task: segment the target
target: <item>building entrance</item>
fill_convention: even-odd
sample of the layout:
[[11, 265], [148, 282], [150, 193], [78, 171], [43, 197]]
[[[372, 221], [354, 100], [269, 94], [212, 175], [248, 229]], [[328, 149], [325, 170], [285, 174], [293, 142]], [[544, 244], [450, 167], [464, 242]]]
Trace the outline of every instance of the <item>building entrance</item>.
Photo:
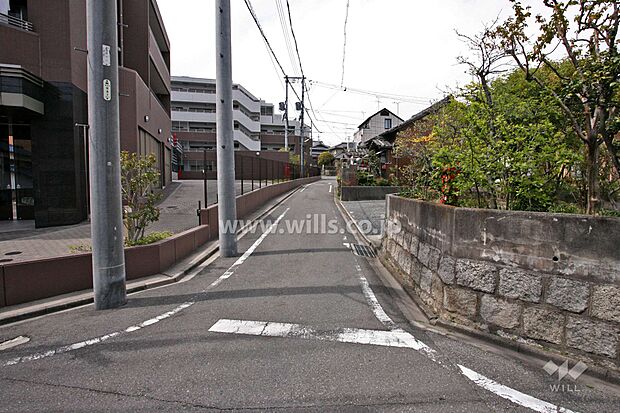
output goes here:
[[33, 183], [31, 130], [30, 125], [0, 121], [0, 220], [34, 220], [34, 194]]

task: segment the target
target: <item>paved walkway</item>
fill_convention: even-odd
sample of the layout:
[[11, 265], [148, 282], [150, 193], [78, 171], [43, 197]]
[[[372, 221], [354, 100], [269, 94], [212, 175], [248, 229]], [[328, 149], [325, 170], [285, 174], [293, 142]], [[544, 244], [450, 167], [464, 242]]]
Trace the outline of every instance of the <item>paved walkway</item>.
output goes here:
[[[35, 229], [33, 221], [5, 221], [0, 223], [0, 263], [16, 262], [55, 257], [90, 248], [90, 222], [71, 226]], [[198, 218], [196, 213], [198, 206], [198, 201], [204, 201], [202, 180], [173, 181], [164, 192], [165, 197], [159, 204], [160, 212], [160, 220], [149, 227], [147, 233], [158, 231], [168, 231], [174, 233], [179, 233], [192, 228], [198, 225]], [[208, 182], [208, 202], [210, 206], [217, 202], [217, 187], [215, 179]], [[244, 181], [244, 192], [251, 192], [251, 181]], [[237, 195], [241, 194], [241, 182], [237, 181], [236, 186]], [[259, 189], [259, 184], [255, 182], [254, 188]], [[264, 180], [261, 185], [265, 185]]]
[[342, 204], [347, 210], [351, 216], [357, 223], [366, 236], [375, 246], [379, 246], [381, 241], [381, 237], [383, 233], [385, 220], [386, 202], [385, 200], [374, 200], [370, 201], [350, 201], [342, 202]]
[[[29, 411], [127, 411], [136, 412], [171, 411], [211, 412], [227, 410], [315, 412], [405, 411], [428, 412], [617, 412], [620, 401], [618, 390], [578, 380], [561, 382], [538, 366], [514, 359], [505, 354], [411, 325], [394, 302], [395, 290], [384, 286], [376, 272], [377, 258], [358, 256], [350, 246], [356, 241], [335, 206], [329, 183], [322, 180], [293, 195], [274, 210], [257, 229], [240, 240], [238, 257], [217, 258], [180, 283], [131, 295], [127, 305], [119, 309], [99, 312], [88, 306], [0, 328], [0, 412]], [[329, 225], [298, 226], [316, 213], [319, 225], [323, 216]], [[570, 383], [571, 391], [553, 391], [558, 384]], [[2, 343], [21, 336], [25, 337], [7, 344]]]

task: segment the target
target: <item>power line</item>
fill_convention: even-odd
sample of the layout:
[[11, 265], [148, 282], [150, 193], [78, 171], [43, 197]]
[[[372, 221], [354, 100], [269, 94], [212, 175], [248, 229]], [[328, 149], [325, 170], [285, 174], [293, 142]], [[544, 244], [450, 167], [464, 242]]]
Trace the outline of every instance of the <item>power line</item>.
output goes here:
[[433, 98], [405, 95], [361, 89], [342, 86], [342, 87], [337, 85], [319, 81], [309, 80], [310, 83], [317, 86], [340, 91], [358, 94], [374, 96], [375, 97], [396, 100], [401, 102], [427, 104]]
[[302, 77], [306, 77], [305, 76], [301, 59], [299, 51], [297, 39], [295, 33], [293, 26], [292, 20], [291, 13], [290, 5], [288, 0], [286, 0], [286, 4], [287, 8], [290, 27], [294, 42], [296, 52], [301, 72]]
[[[251, 4], [250, 0], [244, 0], [247, 8], [251, 15], [273, 59], [284, 77], [288, 77], [288, 76], [273, 49], [265, 33]], [[303, 75], [303, 68], [301, 64], [301, 60], [299, 57], [299, 53], [295, 36], [292, 26], [292, 21], [290, 13], [290, 6], [287, 1], [287, 7], [289, 14], [289, 21], [291, 24], [291, 31], [295, 44], [298, 59], [299, 59], [299, 65]], [[316, 115], [314, 121], [313, 120], [306, 107], [304, 111], [307, 114], [311, 121], [311, 125], [318, 133], [322, 133], [316, 126]], [[299, 95], [291, 83], [291, 88], [296, 97], [301, 100]]]
[[288, 25], [281, 0], [275, 0], [277, 10], [284, 39], [286, 47], [288, 52], [289, 58], [293, 72], [297, 75], [299, 74], [298, 64], [296, 62], [294, 53], [290, 37]]
[[346, 11], [344, 25], [344, 41], [343, 48], [342, 65], [341, 82], [340, 87], [343, 87], [344, 82], [345, 68], [346, 47], [347, 41], [347, 29], [349, 10], [349, 0], [347, 0], [346, 7]]
[[252, 6], [250, 0], [244, 0], [247, 7], [263, 38], [263, 39], [276, 62], [283, 75], [286, 76], [286, 72], [284, 70], [282, 65], [278, 59], [261, 26], [260, 23]]

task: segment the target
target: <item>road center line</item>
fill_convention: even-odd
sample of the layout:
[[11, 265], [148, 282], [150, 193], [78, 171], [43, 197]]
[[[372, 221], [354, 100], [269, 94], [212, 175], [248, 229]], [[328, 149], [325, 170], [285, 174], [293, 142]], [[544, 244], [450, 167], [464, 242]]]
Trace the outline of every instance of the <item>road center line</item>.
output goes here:
[[[129, 327], [124, 330], [111, 333], [98, 337], [79, 342], [43, 352], [15, 358], [1, 364], [4, 367], [18, 364], [24, 362], [33, 361], [95, 345], [124, 334], [135, 332], [171, 317], [195, 304], [195, 301], [189, 301], [178, 306], [172, 310], [138, 324]], [[287, 208], [252, 245], [225, 273], [207, 287], [205, 290], [216, 287], [223, 281], [233, 275], [235, 271], [255, 250], [271, 232], [289, 210], [291, 208]]]

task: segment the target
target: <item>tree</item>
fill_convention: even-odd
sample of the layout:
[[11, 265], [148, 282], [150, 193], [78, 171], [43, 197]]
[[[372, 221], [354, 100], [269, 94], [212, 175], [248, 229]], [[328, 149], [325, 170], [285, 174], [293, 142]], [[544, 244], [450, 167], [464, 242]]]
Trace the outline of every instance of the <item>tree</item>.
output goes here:
[[[574, 132], [586, 148], [587, 184], [587, 214], [595, 214], [599, 206], [599, 173], [600, 163], [599, 148], [604, 142], [611, 162], [616, 171], [616, 175], [620, 176], [620, 144], [615, 137], [620, 130], [620, 121], [618, 111], [620, 91], [620, 57], [618, 51], [618, 33], [620, 22], [620, 4], [615, 0], [543, 0], [544, 5], [549, 9], [550, 17], [535, 16], [534, 21], [537, 26], [537, 37], [531, 40], [527, 33], [532, 19], [530, 8], [524, 6], [517, 0], [510, 0], [513, 5], [513, 15], [496, 32], [501, 45], [514, 60], [529, 82], [533, 82], [552, 96], [568, 119]], [[545, 83], [539, 74], [544, 67], [556, 76], [556, 84]], [[559, 48], [567, 55], [564, 61], [553, 60], [552, 56]]]
[[321, 153], [318, 158], [318, 163], [319, 167], [328, 166], [332, 166], [335, 160], [334, 156], [330, 152], [326, 151], [322, 153]]
[[160, 194], [154, 193], [152, 188], [159, 183], [160, 174], [154, 167], [156, 159], [152, 153], [144, 157], [139, 156], [135, 153], [131, 153], [124, 151], [121, 154], [121, 173], [122, 195], [124, 209], [123, 213], [124, 225], [127, 231], [127, 239], [128, 243], [132, 244], [137, 242], [144, 237], [145, 231], [149, 224], [158, 220], [160, 213], [159, 209], [154, 205], [160, 199]]
[[434, 182], [442, 181], [441, 193], [449, 203], [455, 203], [461, 195], [465, 204], [473, 194], [476, 206], [507, 209], [546, 211], [553, 207], [568, 170], [579, 161], [578, 153], [573, 149], [577, 146], [566, 137], [573, 134], [564, 127], [565, 120], [558, 106], [551, 96], [528, 82], [519, 70], [491, 81], [488, 89], [493, 101], [492, 110], [488, 105], [479, 83], [471, 84], [461, 92], [459, 99], [450, 103], [437, 118], [433, 134], [435, 138], [431, 145]]

